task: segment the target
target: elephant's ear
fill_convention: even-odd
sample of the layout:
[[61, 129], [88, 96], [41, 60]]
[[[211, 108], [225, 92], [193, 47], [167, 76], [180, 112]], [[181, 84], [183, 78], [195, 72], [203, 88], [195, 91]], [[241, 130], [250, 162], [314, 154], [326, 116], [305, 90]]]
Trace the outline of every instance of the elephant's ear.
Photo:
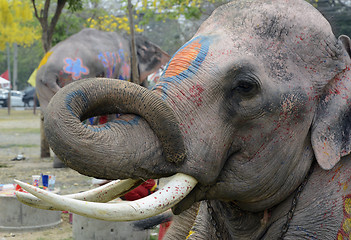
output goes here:
[[339, 43], [343, 46], [347, 65], [345, 69], [327, 84], [324, 92], [320, 99], [314, 122], [312, 126], [312, 145], [317, 161], [322, 168], [327, 170], [332, 169], [341, 157], [350, 154], [351, 150], [351, 72], [350, 68], [351, 44], [350, 38], [346, 36], [339, 36]]
[[138, 61], [139, 73], [140, 78], [140, 82], [143, 82], [147, 77], [149, 75], [158, 70], [161, 66], [166, 65], [166, 64], [170, 59], [170, 55], [168, 54], [159, 47], [141, 36], [137, 36], [136, 39], [136, 45]]

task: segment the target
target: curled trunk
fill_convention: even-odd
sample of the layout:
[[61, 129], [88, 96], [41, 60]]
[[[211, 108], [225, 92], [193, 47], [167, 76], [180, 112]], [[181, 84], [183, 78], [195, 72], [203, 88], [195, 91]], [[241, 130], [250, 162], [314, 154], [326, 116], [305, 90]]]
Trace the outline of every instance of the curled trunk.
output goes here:
[[[172, 111], [164, 101], [150, 91], [135, 84], [124, 81], [109, 79], [88, 79], [73, 83], [59, 91], [51, 100], [45, 115], [45, 130], [49, 143], [53, 150], [67, 165], [83, 174], [100, 178], [126, 178], [140, 176], [159, 177], [152, 174], [152, 168], [158, 168], [166, 173], [167, 165], [182, 161], [185, 156], [185, 148], [177, 121]], [[94, 126], [85, 124], [82, 121], [94, 116], [122, 113], [124, 114], [120, 117], [103, 125]]]

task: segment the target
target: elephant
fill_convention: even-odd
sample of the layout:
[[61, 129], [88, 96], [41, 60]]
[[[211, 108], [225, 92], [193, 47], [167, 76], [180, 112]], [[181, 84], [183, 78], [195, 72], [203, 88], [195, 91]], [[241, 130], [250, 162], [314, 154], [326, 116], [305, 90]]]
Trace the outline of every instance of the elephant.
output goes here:
[[[75, 80], [91, 77], [103, 77], [127, 80], [131, 80], [131, 58], [130, 41], [126, 37], [114, 32], [106, 32], [90, 28], [86, 28], [54, 46], [50, 51], [48, 51], [39, 64], [36, 79], [37, 92], [42, 110], [45, 111], [47, 105], [52, 97], [59, 89]], [[168, 62], [170, 58], [168, 54], [157, 46], [141, 36], [137, 35], [136, 40], [136, 46], [138, 61], [139, 79], [141, 83], [145, 83], [148, 75], [156, 71]]]
[[[73, 83], [71, 88], [64, 88], [57, 93], [49, 105], [46, 117], [46, 133], [54, 152], [70, 167], [85, 175], [108, 179], [128, 179], [132, 181], [173, 176], [167, 185], [143, 200], [118, 204], [83, 202], [77, 198], [51, 194], [18, 181], [26, 190], [42, 200], [19, 194], [23, 202], [30, 197], [38, 201], [38, 207], [45, 204], [57, 209], [66, 209], [86, 216], [113, 221], [125, 221], [148, 217], [171, 208], [175, 216], [165, 239], [349, 239], [351, 228], [351, 70], [351, 39], [344, 35], [335, 37], [327, 20], [312, 6], [304, 0], [236, 0], [221, 6], [202, 24], [196, 34], [173, 55], [159, 81], [151, 91], [134, 84], [106, 79], [90, 79]], [[97, 126], [87, 126], [81, 122], [91, 116], [115, 112], [122, 113], [119, 119]], [[109, 102], [115, 102], [115, 106], [107, 107]]]

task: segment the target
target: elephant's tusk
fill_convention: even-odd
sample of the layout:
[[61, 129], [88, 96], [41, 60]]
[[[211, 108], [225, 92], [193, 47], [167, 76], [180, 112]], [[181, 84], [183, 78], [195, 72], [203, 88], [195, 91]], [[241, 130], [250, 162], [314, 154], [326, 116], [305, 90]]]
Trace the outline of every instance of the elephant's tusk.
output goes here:
[[135, 201], [115, 203], [114, 204], [87, 202], [65, 197], [43, 190], [22, 182], [15, 180], [22, 188], [43, 200], [51, 204], [58, 209], [63, 209], [80, 215], [102, 220], [113, 221], [132, 221], [147, 218], [162, 213], [178, 203], [180, 201], [194, 188], [198, 181], [189, 175], [179, 173], [174, 175], [170, 181], [163, 188], [152, 194], [144, 198]]
[[[127, 179], [125, 180], [118, 180], [112, 181], [102, 186], [83, 192], [75, 194], [64, 195], [64, 197], [69, 198], [86, 201], [93, 202], [100, 202], [104, 203], [112, 200], [123, 195], [143, 182], [142, 180]], [[64, 209], [60, 209], [53, 206], [36, 197], [31, 194], [22, 192], [16, 192], [17, 199], [21, 202], [32, 207], [38, 208], [46, 210], [66, 210]]]

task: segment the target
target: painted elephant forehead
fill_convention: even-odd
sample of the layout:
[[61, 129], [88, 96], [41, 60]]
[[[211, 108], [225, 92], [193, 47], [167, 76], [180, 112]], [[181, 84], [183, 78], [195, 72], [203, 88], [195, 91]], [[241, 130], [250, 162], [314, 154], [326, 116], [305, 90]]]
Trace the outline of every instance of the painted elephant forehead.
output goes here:
[[163, 76], [164, 80], [171, 81], [167, 78], [180, 78], [180, 80], [186, 78], [195, 73], [196, 69], [198, 69], [204, 60], [207, 54], [209, 48], [210, 42], [210, 38], [202, 36], [198, 36], [184, 45], [184, 46], [177, 51], [170, 61], [170, 62], [166, 68], [165, 72]]
[[187, 44], [175, 54], [167, 68], [164, 75], [165, 78], [172, 77], [176, 76], [187, 70], [191, 66], [193, 62], [199, 54], [201, 49], [201, 46], [200, 39], [196, 39]]
[[169, 87], [169, 83], [179, 84], [185, 79], [191, 79], [196, 73], [205, 59], [207, 55], [211, 42], [211, 38], [204, 36], [198, 36], [187, 43], [177, 51], [171, 59], [166, 68], [158, 84], [154, 86], [153, 90], [161, 90], [164, 99], [166, 98]]

